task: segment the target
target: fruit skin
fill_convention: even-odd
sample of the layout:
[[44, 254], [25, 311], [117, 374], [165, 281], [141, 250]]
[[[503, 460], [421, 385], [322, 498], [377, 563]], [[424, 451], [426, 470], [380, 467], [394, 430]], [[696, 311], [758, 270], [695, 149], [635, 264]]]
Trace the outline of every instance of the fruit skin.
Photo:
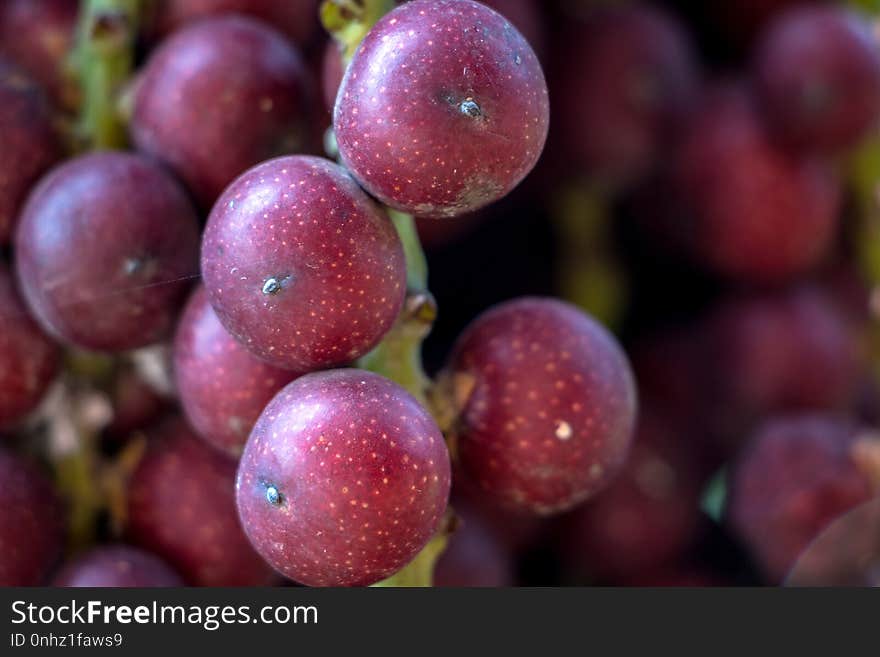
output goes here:
[[434, 573], [434, 587], [509, 587], [515, 585], [515, 566], [511, 550], [495, 535], [490, 527], [474, 511], [464, 510], [457, 504], [454, 509], [456, 514], [458, 526], [450, 537], [448, 545], [437, 561]]
[[588, 573], [604, 582], [619, 584], [637, 575], [650, 573], [672, 563], [694, 545], [700, 527], [701, 515], [698, 504], [703, 481], [688, 446], [681, 443], [680, 436], [672, 433], [673, 429], [656, 414], [642, 411], [632, 451], [620, 474], [609, 487], [563, 520], [561, 547], [570, 570], [576, 574]]
[[60, 555], [64, 539], [64, 525], [62, 505], [50, 481], [35, 466], [8, 450], [0, 449], [0, 586], [34, 586], [43, 584], [48, 573]]
[[158, 0], [154, 9], [153, 28], [159, 35], [165, 36], [194, 21], [225, 14], [244, 14], [260, 20], [283, 32], [300, 45], [305, 45], [310, 41], [318, 26], [318, 0], [217, 0]]
[[328, 160], [304, 155], [271, 160], [246, 172], [225, 191], [212, 212], [203, 235], [202, 274], [208, 297], [224, 327], [254, 354], [275, 366], [301, 372], [347, 364], [371, 350], [391, 327], [401, 310], [406, 290], [406, 266], [402, 246], [391, 221], [342, 168]]
[[65, 587], [179, 587], [184, 584], [179, 576], [164, 562], [150, 553], [125, 545], [112, 545], [110, 546], [98, 546], [79, 556], [65, 566], [53, 579], [52, 586]]
[[726, 521], [731, 529], [749, 549], [770, 582], [779, 583], [807, 546], [829, 523], [872, 496], [870, 480], [858, 467], [853, 455], [853, 444], [859, 436], [859, 428], [832, 416], [802, 415], [779, 417], [768, 422], [756, 432], [729, 474], [729, 488], [725, 508]]
[[67, 57], [73, 45], [79, 8], [79, 0], [3, 0], [0, 4], [0, 52], [14, 60], [45, 88], [55, 103], [72, 107], [79, 93], [75, 84], [66, 74]]
[[297, 376], [294, 372], [275, 368], [256, 358], [234, 339], [223, 327], [209, 303], [203, 287], [199, 286], [192, 295], [181, 317], [174, 343], [174, 368], [176, 385], [186, 417], [199, 436], [213, 446], [233, 456], [239, 456], [258, 416], [279, 390]]
[[470, 381], [474, 386], [461, 407], [457, 430], [457, 451], [463, 471], [498, 504], [544, 516], [568, 510], [600, 491], [618, 474], [628, 454], [633, 433], [638, 398], [630, 366], [620, 346], [606, 329], [574, 306], [554, 299], [525, 297], [489, 309], [467, 327], [456, 343], [446, 370], [454, 379]]
[[235, 463], [198, 439], [182, 420], [173, 418], [152, 430], [148, 448], [132, 477], [129, 488], [128, 511], [128, 538], [132, 543], [161, 557], [179, 573], [190, 586], [262, 586], [276, 583], [276, 576], [250, 546], [236, 515], [234, 495]]
[[841, 193], [839, 180], [823, 161], [787, 154], [774, 143], [766, 132], [749, 93], [742, 86], [727, 84], [713, 89], [704, 100], [701, 108], [690, 124], [676, 157], [675, 175], [677, 190], [693, 218], [689, 230], [689, 247], [694, 257], [717, 273], [740, 282], [767, 284], [785, 282], [812, 269], [827, 255], [836, 232]]
[[489, 8], [469, 0], [414, 0], [396, 8], [380, 20], [361, 43], [344, 77], [335, 108], [334, 124], [341, 160], [366, 190], [389, 206], [418, 216], [449, 217], [477, 209], [505, 196], [533, 169], [544, 147], [549, 121], [548, 92], [541, 67], [531, 47], [507, 20]]
[[577, 163], [595, 180], [613, 189], [625, 188], [645, 177], [659, 162], [694, 102], [699, 81], [698, 68], [691, 45], [683, 29], [674, 18], [654, 7], [636, 3], [631, 5], [594, 10], [588, 14], [586, 20], [569, 26], [555, 63], [552, 84], [556, 113], [551, 130], [551, 142], [568, 153], [568, 164]]
[[36, 186], [23, 209], [16, 236], [16, 272], [23, 297], [42, 327], [65, 342], [87, 349], [102, 351], [123, 351], [151, 344], [167, 336], [190, 279], [198, 272], [198, 222], [190, 202], [177, 182], [167, 172], [140, 155], [106, 151], [74, 158], [57, 167]]
[[21, 420], [38, 405], [59, 371], [60, 361], [60, 351], [57, 346], [33, 321], [18, 294], [11, 274], [4, 263], [0, 262], [0, 427], [8, 427]]
[[236, 485], [238, 510], [247, 534], [259, 553], [283, 575], [308, 586], [366, 586], [388, 577], [411, 561], [436, 531], [446, 509], [450, 487], [450, 463], [443, 437], [430, 415], [409, 393], [388, 379], [372, 373], [350, 369], [308, 374], [288, 385], [268, 405], [255, 426], [241, 459]]
[[57, 136], [52, 126], [50, 112], [42, 92], [30, 78], [9, 61], [0, 57], [0, 246], [6, 245], [12, 237], [20, 208], [34, 182], [61, 157], [61, 147]]
[[742, 436], [756, 420], [772, 413], [809, 410], [847, 410], [855, 401], [862, 371], [858, 335], [841, 311], [821, 289], [808, 285], [802, 285], [791, 289], [731, 296], [719, 304], [708, 316], [703, 327], [704, 363], [713, 363], [704, 376], [705, 389], [711, 392], [714, 421], [718, 430], [725, 430], [732, 435], [721, 436], [729, 443], [741, 444]]
[[298, 50], [279, 33], [263, 23], [241, 16], [225, 16], [196, 22], [171, 36], [155, 50], [138, 78], [134, 93], [131, 135], [137, 149], [162, 161], [179, 175], [204, 209], [209, 209], [225, 187], [248, 168], [274, 156], [297, 152], [307, 140], [307, 102], [306, 69]]
[[802, 6], [782, 14], [766, 31], [758, 44], [754, 72], [759, 97], [775, 131], [796, 147], [807, 150], [834, 153], [853, 147], [877, 123], [880, 116], [880, 51], [867, 23], [855, 14], [840, 7]]

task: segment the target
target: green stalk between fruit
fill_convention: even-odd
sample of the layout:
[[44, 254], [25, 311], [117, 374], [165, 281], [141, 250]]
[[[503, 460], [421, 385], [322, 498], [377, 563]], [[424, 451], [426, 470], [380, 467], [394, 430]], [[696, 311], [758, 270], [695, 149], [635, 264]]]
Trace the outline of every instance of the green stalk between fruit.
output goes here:
[[125, 84], [129, 81], [133, 68], [135, 45], [142, 0], [86, 0], [82, 7], [76, 47], [72, 54], [73, 66], [80, 83], [82, 103], [76, 133], [84, 150], [99, 149], [117, 149], [125, 147], [127, 143], [126, 129], [118, 110], [118, 98]]

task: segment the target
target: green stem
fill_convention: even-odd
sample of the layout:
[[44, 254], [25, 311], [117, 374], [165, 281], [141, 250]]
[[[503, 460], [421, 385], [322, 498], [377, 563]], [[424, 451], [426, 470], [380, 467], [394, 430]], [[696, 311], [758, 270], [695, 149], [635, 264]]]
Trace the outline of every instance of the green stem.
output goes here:
[[85, 0], [82, 5], [77, 41], [73, 62], [80, 81], [82, 102], [77, 132], [84, 149], [123, 149], [127, 143], [126, 129], [118, 110], [118, 97], [132, 74], [138, 20], [141, 7], [141, 0]]
[[607, 193], [592, 188], [587, 184], [579, 181], [570, 185], [559, 194], [554, 216], [558, 247], [557, 282], [560, 296], [585, 309], [605, 324], [613, 327], [620, 321], [627, 295], [625, 274], [620, 264], [613, 255], [614, 250], [610, 208]]
[[420, 587], [431, 586], [435, 564], [445, 549], [448, 542], [448, 533], [442, 531], [433, 537], [411, 563], [390, 577], [374, 585], [376, 587]]
[[395, 0], [325, 0], [321, 5], [320, 14], [323, 25], [338, 43], [342, 51], [343, 63], [347, 65], [362, 40], [379, 19], [395, 7]]

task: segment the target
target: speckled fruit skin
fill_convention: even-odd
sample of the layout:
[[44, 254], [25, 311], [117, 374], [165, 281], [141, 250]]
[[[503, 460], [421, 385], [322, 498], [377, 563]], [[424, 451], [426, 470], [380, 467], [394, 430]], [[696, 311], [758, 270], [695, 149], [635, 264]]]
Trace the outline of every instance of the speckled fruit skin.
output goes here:
[[92, 587], [99, 588], [122, 587], [183, 587], [183, 582], [177, 574], [159, 558], [140, 549], [124, 545], [97, 546], [80, 555], [64, 567], [53, 579], [52, 586], [65, 587]]
[[200, 286], [192, 295], [182, 316], [176, 333], [173, 356], [176, 385], [184, 411], [191, 425], [202, 438], [215, 447], [231, 455], [239, 456], [258, 416], [279, 390], [296, 377], [296, 373], [273, 367], [255, 357], [224, 329], [207, 299], [204, 288]]
[[11, 274], [4, 263], [0, 262], [0, 427], [8, 427], [18, 422], [37, 406], [57, 374], [60, 363], [60, 349], [34, 322], [21, 300], [17, 291]]
[[64, 521], [61, 504], [51, 484], [42, 472], [26, 461], [9, 451], [0, 448], [0, 586], [34, 586], [44, 584], [46, 577], [60, 555], [63, 542]]
[[783, 14], [769, 27], [758, 45], [754, 68], [759, 96], [775, 130], [796, 146], [809, 150], [834, 153], [852, 147], [877, 123], [880, 116], [880, 49], [865, 20], [841, 7], [804, 6]]
[[225, 328], [253, 353], [275, 366], [302, 372], [346, 364], [367, 353], [390, 328], [400, 312], [406, 292], [405, 257], [393, 223], [342, 168], [326, 159], [295, 156], [272, 160], [246, 172], [226, 190], [211, 213], [202, 240], [202, 275], [209, 299]]
[[86, 155], [67, 161], [44, 178], [32, 192], [22, 212], [16, 236], [16, 273], [25, 301], [43, 327], [66, 342], [87, 349], [102, 351], [123, 351], [151, 344], [163, 339], [171, 329], [178, 307], [186, 293], [188, 282], [198, 271], [198, 221], [191, 204], [180, 185], [162, 169], [142, 156], [131, 154], [107, 152]]
[[790, 155], [779, 148], [766, 133], [749, 94], [740, 86], [726, 85], [710, 91], [698, 114], [690, 123], [674, 165], [677, 189], [693, 217], [688, 244], [695, 258], [717, 273], [740, 282], [767, 284], [783, 282], [806, 272], [818, 264], [827, 254], [836, 232], [841, 193], [839, 180], [825, 163], [814, 159]]
[[489, 8], [469, 0], [414, 0], [395, 9], [380, 20], [361, 43], [343, 79], [334, 114], [334, 127], [342, 161], [367, 191], [391, 207], [419, 216], [443, 217], [459, 215], [486, 205], [506, 195], [531, 171], [541, 154], [546, 138], [549, 120], [548, 92], [541, 67], [531, 47], [507, 20]]
[[835, 418], [823, 416], [792, 416], [772, 420], [758, 430], [730, 472], [725, 514], [730, 528], [744, 543], [772, 583], [780, 582], [806, 547], [829, 523], [872, 496], [870, 481], [858, 468], [852, 454], [852, 446], [859, 433], [858, 428]]
[[45, 99], [36, 84], [11, 62], [0, 57], [0, 246], [6, 245], [10, 241], [21, 205], [34, 182], [61, 157], [61, 150], [59, 142], [51, 123], [50, 113]]
[[66, 58], [73, 45], [79, 4], [79, 0], [3, 0], [0, 4], [0, 52], [16, 61], [45, 88], [55, 102], [69, 106], [78, 95], [74, 85], [65, 73]]
[[236, 485], [238, 509], [245, 530], [259, 553], [283, 575], [308, 586], [366, 586], [388, 577], [413, 559], [435, 532], [447, 506], [450, 487], [450, 466], [447, 448], [433, 419], [410, 394], [388, 379], [372, 373], [350, 369], [307, 374], [284, 388], [264, 411], [253, 430], [241, 460]]
[[155, 19], [155, 30], [162, 35], [166, 35], [193, 21], [230, 13], [248, 15], [261, 20], [284, 33], [301, 45], [308, 43], [319, 25], [318, 14], [319, 0], [158, 0], [154, 9]]
[[181, 177], [204, 209], [209, 209], [225, 187], [248, 168], [274, 156], [298, 152], [307, 138], [306, 94], [306, 71], [299, 52], [284, 36], [260, 22], [242, 16], [226, 16], [197, 22], [172, 35], [152, 54], [138, 80], [135, 92], [131, 125], [132, 138], [138, 150], [160, 159]]
[[158, 555], [174, 568], [188, 584], [198, 586], [262, 586], [275, 583], [276, 576], [249, 544], [236, 515], [234, 495], [235, 463], [198, 439], [182, 420], [174, 418], [151, 431], [148, 449], [133, 475], [129, 487], [128, 514], [129, 519], [128, 536], [132, 543]]
[[472, 380], [473, 388], [462, 408], [457, 431], [457, 451], [463, 471], [498, 504], [545, 516], [570, 509], [605, 487], [619, 472], [630, 449], [638, 400], [629, 363], [618, 343], [603, 327], [575, 307], [555, 299], [521, 298], [496, 306], [475, 319], [458, 340], [446, 369], [455, 376]]
[[551, 85], [557, 110], [552, 127], [551, 142], [556, 143], [594, 179], [613, 188], [624, 188], [640, 180], [657, 165], [695, 100], [698, 83], [697, 63], [686, 33], [673, 17], [654, 7], [639, 4], [625, 5], [589, 12], [587, 20], [570, 25], [562, 39]]

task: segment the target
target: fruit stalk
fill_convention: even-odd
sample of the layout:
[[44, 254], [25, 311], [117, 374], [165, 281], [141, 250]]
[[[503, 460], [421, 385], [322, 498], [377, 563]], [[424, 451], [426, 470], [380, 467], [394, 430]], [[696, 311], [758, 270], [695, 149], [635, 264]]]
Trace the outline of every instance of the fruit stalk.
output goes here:
[[320, 10], [321, 21], [325, 28], [339, 44], [342, 53], [343, 65], [347, 66], [359, 44], [376, 22], [396, 5], [395, 0], [325, 0], [322, 4]]
[[73, 67], [79, 78], [82, 100], [77, 128], [77, 136], [83, 150], [123, 148], [127, 142], [126, 130], [118, 109], [118, 99], [123, 87], [129, 80], [133, 67], [134, 49], [141, 6], [141, 0], [86, 0], [82, 6], [77, 37], [77, 44], [73, 53]]

